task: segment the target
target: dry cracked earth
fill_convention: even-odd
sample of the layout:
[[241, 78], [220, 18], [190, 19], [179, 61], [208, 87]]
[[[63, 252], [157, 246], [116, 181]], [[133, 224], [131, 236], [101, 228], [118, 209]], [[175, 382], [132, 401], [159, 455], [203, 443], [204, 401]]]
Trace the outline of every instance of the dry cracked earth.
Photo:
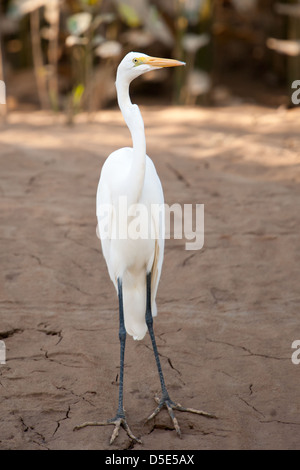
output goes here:
[[[172, 399], [184, 405], [216, 413], [218, 420], [177, 412], [183, 439], [178, 438], [164, 409], [150, 424], [144, 421], [156, 405], [153, 399], [160, 387], [149, 336], [139, 343], [127, 338], [125, 361], [125, 407], [130, 428], [142, 439], [142, 444], [132, 444], [123, 429], [111, 449], [298, 449], [300, 440], [300, 366], [292, 362], [292, 342], [300, 339], [299, 312], [300, 257], [299, 252], [300, 204], [300, 109], [285, 111], [247, 105], [233, 107], [209, 109], [142, 107], [146, 130], [148, 153], [153, 159], [162, 182], [167, 203], [203, 203], [205, 207], [205, 242], [201, 251], [185, 251], [185, 240], [167, 239], [163, 270], [158, 295], [158, 316], [155, 320], [155, 331], [165, 377]], [[79, 115], [73, 127], [65, 126], [64, 117], [37, 112], [12, 114], [0, 128], [0, 239], [1, 243], [0, 336], [6, 347], [6, 363], [0, 365], [0, 449], [108, 449], [112, 427], [87, 428], [74, 432], [74, 426], [88, 420], [103, 420], [116, 414], [119, 364], [117, 297], [109, 278], [96, 234], [95, 195], [101, 166], [109, 153], [119, 147], [130, 145], [130, 136], [118, 110], [108, 110], [97, 114], [92, 122]]]

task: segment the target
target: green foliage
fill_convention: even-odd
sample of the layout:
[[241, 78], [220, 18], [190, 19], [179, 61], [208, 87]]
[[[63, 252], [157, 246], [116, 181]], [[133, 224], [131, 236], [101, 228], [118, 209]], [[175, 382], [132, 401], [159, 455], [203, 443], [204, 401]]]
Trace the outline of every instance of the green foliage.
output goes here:
[[68, 17], [67, 22], [67, 28], [69, 32], [73, 35], [78, 36], [85, 33], [90, 28], [92, 20], [92, 16], [90, 13], [86, 12], [81, 12], [83, 13], [78, 13]]
[[136, 28], [140, 26], [141, 26], [141, 21], [137, 13], [132, 6], [128, 5], [126, 2], [122, 1], [123, 2], [119, 2], [117, 6], [119, 14], [122, 20], [131, 28]]
[[85, 88], [83, 84], [82, 85], [81, 83], [74, 87], [74, 88], [72, 92], [72, 102], [73, 108], [77, 113], [80, 109], [80, 105]]
[[[98, 84], [98, 71], [105, 68], [114, 73], [117, 63], [128, 50], [137, 50], [151, 54], [153, 45], [163, 50], [163, 54], [180, 59], [189, 59], [189, 51], [185, 49], [183, 39], [191, 28], [196, 35], [198, 29], [200, 34], [202, 22], [206, 22], [211, 12], [212, 0], [177, 0], [166, 5], [163, 0], [113, 0], [109, 1], [101, 0], [10, 0], [6, 14], [17, 19], [38, 12], [34, 23], [36, 31], [31, 32], [35, 74], [38, 80], [39, 96], [43, 107], [50, 103], [54, 109], [64, 107], [64, 99], [59, 88], [60, 61], [68, 62], [68, 85], [72, 98], [72, 109], [84, 108], [90, 110], [93, 101], [91, 97]], [[173, 75], [174, 96], [177, 102], [185, 101], [185, 95], [179, 92], [183, 87], [186, 77], [182, 70]], [[105, 90], [111, 80], [105, 75], [101, 85], [102, 105], [110, 96], [109, 92]], [[55, 20], [55, 15], [58, 11], [59, 20]], [[196, 64], [194, 56], [192, 62]]]

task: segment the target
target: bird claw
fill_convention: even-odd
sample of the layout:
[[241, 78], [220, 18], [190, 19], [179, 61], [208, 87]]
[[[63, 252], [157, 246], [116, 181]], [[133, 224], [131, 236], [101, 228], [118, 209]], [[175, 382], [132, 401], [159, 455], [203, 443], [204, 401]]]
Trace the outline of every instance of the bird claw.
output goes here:
[[218, 419], [215, 415], [204, 411], [191, 408], [184, 407], [178, 403], [173, 402], [168, 396], [160, 399], [156, 395], [155, 400], [158, 404], [157, 408], [153, 412], [147, 419], [148, 421], [154, 418], [161, 410], [165, 406], [173, 423], [175, 429], [179, 437], [181, 437], [181, 431], [179, 426], [178, 421], [174, 414], [173, 410], [181, 411], [184, 412], [188, 412], [201, 415], [209, 418]]
[[113, 443], [118, 436], [120, 427], [124, 427], [123, 428], [126, 432], [129, 438], [133, 441], [142, 444], [141, 440], [134, 436], [128, 425], [125, 417], [121, 417], [117, 415], [115, 418], [114, 418], [99, 422], [86, 422], [80, 425], [75, 426], [73, 430], [73, 431], [81, 429], [88, 426], [97, 426], [114, 425], [115, 427], [112, 433], [110, 441], [110, 445], [113, 444]]

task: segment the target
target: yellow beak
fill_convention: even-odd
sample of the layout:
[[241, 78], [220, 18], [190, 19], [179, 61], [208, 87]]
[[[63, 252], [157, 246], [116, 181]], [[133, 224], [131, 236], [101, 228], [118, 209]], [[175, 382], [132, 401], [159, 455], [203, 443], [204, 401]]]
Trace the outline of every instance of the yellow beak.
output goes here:
[[147, 57], [143, 58], [143, 63], [150, 65], [154, 67], [172, 67], [185, 65], [185, 62], [177, 61], [179, 60], [161, 58], [151, 57]]

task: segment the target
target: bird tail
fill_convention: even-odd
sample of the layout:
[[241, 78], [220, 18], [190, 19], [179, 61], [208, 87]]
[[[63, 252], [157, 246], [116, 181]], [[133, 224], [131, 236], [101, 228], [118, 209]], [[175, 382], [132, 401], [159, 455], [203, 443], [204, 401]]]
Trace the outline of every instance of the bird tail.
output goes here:
[[[145, 316], [146, 308], [146, 285], [135, 287], [123, 289], [123, 298], [124, 318], [126, 331], [136, 340], [142, 340], [147, 332], [147, 328]], [[152, 304], [152, 315], [155, 316], [157, 311], [155, 301]]]

